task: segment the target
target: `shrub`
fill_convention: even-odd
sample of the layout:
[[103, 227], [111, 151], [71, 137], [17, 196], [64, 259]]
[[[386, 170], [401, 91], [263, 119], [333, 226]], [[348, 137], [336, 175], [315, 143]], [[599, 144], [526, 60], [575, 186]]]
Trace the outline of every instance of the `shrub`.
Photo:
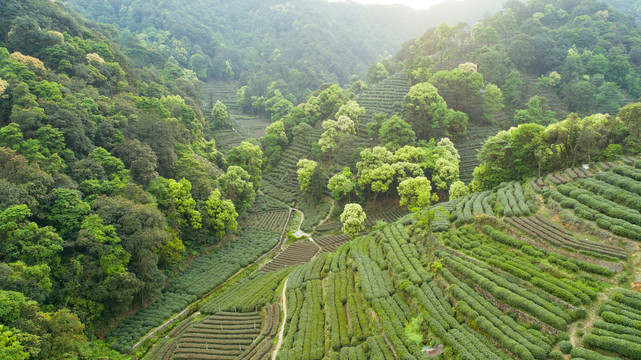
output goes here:
[[551, 351], [549, 355], [549, 359], [550, 358], [554, 360], [562, 360], [563, 358], [563, 354], [561, 351], [554, 349], [556, 350]]
[[619, 358], [608, 356], [603, 355], [595, 351], [580, 347], [576, 347], [571, 350], [571, 355], [573, 359], [580, 358], [587, 360], [620, 360]]
[[573, 347], [570, 341], [565, 340], [560, 342], [559, 341], [559, 346], [562, 353], [566, 354], [570, 354], [571, 351]]
[[621, 339], [608, 336], [599, 336], [591, 334], [586, 334], [583, 338], [583, 343], [588, 346], [614, 352], [629, 358], [636, 359], [641, 359], [641, 344]]

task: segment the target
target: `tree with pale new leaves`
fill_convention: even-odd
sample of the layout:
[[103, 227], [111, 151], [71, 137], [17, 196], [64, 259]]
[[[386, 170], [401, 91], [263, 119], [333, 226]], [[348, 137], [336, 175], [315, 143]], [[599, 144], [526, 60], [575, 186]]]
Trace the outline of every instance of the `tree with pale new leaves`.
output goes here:
[[317, 162], [307, 159], [301, 159], [297, 164], [297, 172], [300, 189], [303, 194], [311, 196], [315, 200], [319, 200], [322, 195], [322, 191], [326, 180], [323, 175], [322, 169]]
[[445, 158], [439, 158], [436, 160], [434, 172], [432, 175], [432, 179], [437, 190], [447, 190], [453, 182], [459, 180], [459, 171], [458, 162], [454, 162]]
[[191, 194], [191, 184], [187, 179], [183, 178], [178, 182], [173, 179], [169, 179], [169, 183], [168, 185], [171, 196], [172, 203], [179, 217], [176, 220], [179, 226], [191, 227], [196, 230], [202, 226], [202, 215], [196, 209], [196, 203]]
[[361, 206], [362, 205], [350, 203], [352, 204], [346, 204], [343, 212], [340, 217], [340, 220], [343, 225], [342, 230], [343, 233], [349, 236], [353, 239], [360, 231], [364, 229], [364, 224], [366, 217], [366, 215]]
[[395, 173], [396, 182], [399, 183], [408, 178], [416, 177], [420, 176], [424, 176], [423, 170], [419, 164], [407, 162], [396, 162], [391, 165], [394, 169]]
[[417, 212], [428, 206], [432, 200], [432, 196], [431, 192], [432, 188], [430, 181], [426, 177], [422, 176], [421, 177], [409, 178], [401, 182], [398, 187], [398, 193], [401, 197], [399, 203], [401, 206], [406, 205], [409, 211], [413, 212]]
[[221, 101], [217, 101], [213, 108], [211, 113], [212, 125], [212, 129], [218, 129], [223, 128], [229, 125], [229, 117], [228, 113], [227, 108]]
[[350, 202], [352, 193], [356, 191], [358, 183], [353, 177], [353, 175], [349, 167], [345, 167], [342, 172], [337, 174], [330, 178], [329, 182], [327, 186], [332, 193], [335, 199], [339, 200], [344, 197], [347, 196]]
[[354, 121], [345, 115], [341, 115], [337, 120], [331, 120], [331, 119], [324, 121], [322, 125], [325, 132], [321, 136], [318, 142], [323, 153], [327, 153], [335, 148], [336, 148], [338, 142], [346, 135], [356, 133]]
[[456, 181], [450, 186], [449, 193], [449, 198], [452, 199], [457, 199], [468, 195], [470, 192], [469, 188], [461, 181], [459, 180], [460, 181]]
[[0, 79], [0, 98], [2, 98], [4, 97], [3, 94], [8, 87], [9, 87], [9, 83], [1, 78]]
[[224, 196], [232, 201], [238, 214], [243, 214], [254, 203], [255, 197], [255, 192], [248, 172], [238, 166], [229, 166], [226, 173], [219, 177], [219, 181], [222, 192]]
[[371, 149], [365, 149], [360, 153], [361, 161], [357, 163], [357, 168], [360, 176], [361, 172], [369, 168], [376, 167], [386, 163], [388, 164], [394, 162], [394, 154], [386, 148], [381, 146], [377, 146]]
[[459, 180], [459, 170], [460, 156], [453, 143], [449, 138], [442, 138], [437, 144], [434, 156], [436, 159], [432, 176], [432, 181], [437, 190], [447, 190], [454, 182]]
[[231, 200], [223, 199], [219, 189], [215, 189], [210, 195], [205, 204], [206, 209], [211, 226], [216, 236], [222, 237], [229, 231], [235, 231], [237, 228], [237, 220], [238, 214], [235, 209], [234, 205]]
[[297, 170], [298, 180], [301, 192], [305, 194], [305, 193], [309, 193], [310, 189], [310, 181], [313, 174], [318, 166], [318, 163], [315, 161], [307, 159], [300, 159], [297, 164], [298, 169]]
[[335, 118], [338, 119], [342, 116], [346, 116], [352, 120], [356, 124], [358, 124], [358, 118], [367, 111], [362, 107], [355, 101], [351, 100], [341, 106], [338, 111], [335, 115]]
[[359, 185], [364, 188], [368, 187], [375, 193], [373, 201], [375, 202], [380, 192], [387, 192], [394, 179], [396, 172], [392, 165], [386, 163], [379, 166], [368, 168], [359, 173]]
[[444, 136], [437, 144], [437, 146], [442, 147], [454, 158], [458, 161], [460, 161], [460, 155], [455, 147], [454, 143], [448, 138]]

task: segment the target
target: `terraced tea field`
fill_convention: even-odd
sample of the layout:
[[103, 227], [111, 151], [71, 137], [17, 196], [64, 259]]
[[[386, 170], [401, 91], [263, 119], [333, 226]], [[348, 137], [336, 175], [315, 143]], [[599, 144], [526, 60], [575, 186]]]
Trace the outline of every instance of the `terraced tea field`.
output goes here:
[[289, 217], [289, 210], [277, 210], [275, 211], [270, 211], [250, 213], [247, 216], [247, 226], [268, 230], [272, 231], [281, 232], [287, 221]]
[[596, 253], [623, 259], [627, 258], [627, 252], [620, 248], [610, 245], [589, 241], [575, 237], [571, 232], [541, 215], [538, 214], [534, 216], [525, 218], [516, 217], [504, 219], [507, 223], [524, 232], [533, 237], [544, 240], [555, 246], [562, 248], [570, 248], [580, 252]]
[[280, 162], [270, 171], [263, 174], [263, 180], [261, 185], [265, 193], [287, 204], [290, 204], [295, 201], [299, 192], [299, 188], [296, 171], [296, 166], [299, 160], [305, 158], [311, 158], [311, 147], [313, 143], [317, 142], [323, 130], [320, 123], [301, 137], [295, 138], [293, 142], [283, 151]]
[[[634, 359], [637, 349], [636, 321], [641, 319], [640, 295], [613, 286], [630, 281], [625, 275], [636, 248], [629, 241], [641, 235], [641, 161], [630, 165], [618, 165], [589, 177], [580, 177], [575, 170], [563, 173], [576, 175], [577, 179], [555, 187], [548, 181], [541, 193], [528, 190], [519, 182], [504, 183], [492, 190], [473, 194], [433, 206], [450, 212], [433, 220], [430, 226], [431, 236], [403, 210], [391, 210], [367, 217], [371, 225], [383, 218], [387, 224], [353, 240], [344, 235], [317, 236], [315, 241], [301, 240], [293, 243], [264, 266], [201, 305], [201, 317], [177, 328], [152, 350], [153, 354], [178, 358], [267, 358], [271, 354], [279, 319], [283, 321], [283, 338], [276, 359], [422, 359], [423, 339], [434, 349], [446, 349], [462, 359], [511, 359], [546, 360], [559, 357], [560, 350], [571, 354], [570, 358], [608, 359], [612, 355]], [[260, 325], [232, 330], [222, 339], [204, 319], [237, 312], [241, 314], [262, 314]], [[580, 224], [577, 216], [615, 234], [593, 242], [602, 233], [568, 228], [563, 223]], [[271, 222], [259, 220], [261, 216], [282, 216], [287, 210], [253, 212], [257, 222], [269, 227]], [[287, 317], [280, 319], [279, 307], [282, 292], [287, 300]], [[204, 339], [211, 336], [216, 341], [212, 350]], [[266, 197], [260, 201], [267, 208], [271, 200]], [[206, 355], [206, 351], [217, 351], [216, 355]]]
[[226, 360], [237, 359], [259, 336], [261, 332], [261, 319], [258, 313], [234, 313], [220, 312], [215, 315], [206, 317], [201, 320], [183, 324], [171, 333], [172, 341], [168, 341], [165, 345], [157, 348], [147, 359], [151, 360], [156, 359], [217, 359]]
[[163, 293], [156, 302], [123, 321], [106, 336], [109, 341], [114, 341], [117, 347], [128, 351], [141, 338], [150, 331], [186, 308], [190, 304], [211, 291], [241, 269], [249, 265], [277, 245], [280, 239], [280, 233], [252, 228], [248, 228], [238, 237], [219, 250], [208, 253], [195, 260], [166, 286]]
[[538, 76], [531, 74], [521, 74], [521, 80], [523, 81], [525, 92], [524, 97], [526, 100], [533, 96], [538, 96], [543, 98], [550, 110], [555, 112], [557, 120], [562, 120], [566, 118], [569, 113], [561, 98], [551, 89], [542, 89], [537, 86], [538, 80]]
[[389, 223], [391, 223], [408, 214], [409, 212], [405, 209], [394, 209], [396, 210], [386, 211], [382, 213], [369, 215], [368, 216], [365, 221], [365, 226], [370, 227], [375, 226], [377, 221], [383, 221]]
[[479, 165], [477, 154], [480, 150], [485, 142], [488, 138], [495, 135], [499, 132], [500, 128], [495, 125], [488, 125], [486, 126], [469, 126], [467, 134], [465, 137], [458, 139], [452, 139], [459, 153], [460, 157], [459, 172], [460, 170], [460, 180], [468, 184], [472, 181], [474, 169]]
[[551, 190], [546, 189], [543, 194], [556, 201], [564, 208], [572, 209], [576, 215], [590, 221], [595, 221], [598, 226], [617, 235], [641, 241], [641, 162], [636, 162], [634, 166], [618, 166], [609, 171], [597, 173], [593, 179], [585, 179], [572, 183], [562, 184]]
[[379, 113], [390, 115], [401, 114], [403, 100], [405, 96], [409, 92], [410, 86], [407, 76], [403, 71], [399, 71], [377, 84], [372, 86], [368, 89], [358, 96], [356, 100], [360, 106], [365, 107], [366, 113], [360, 116], [360, 123], [363, 124], [372, 121], [372, 114]]
[[212, 98], [214, 105], [216, 101], [220, 101], [228, 108], [228, 112], [232, 112], [236, 113], [240, 110], [237, 104], [237, 98], [236, 94], [237, 90], [233, 85], [218, 81], [213, 81], [208, 83], [204, 83], [202, 87], [202, 92], [205, 102]]
[[329, 235], [325, 236], [315, 237], [314, 240], [321, 248], [321, 252], [332, 252], [343, 244], [350, 240], [349, 236], [341, 234], [342, 235]]
[[262, 270], [263, 271], [268, 272], [278, 270], [283, 268], [297, 265], [309, 262], [315, 254], [319, 252], [320, 248], [314, 242], [307, 240], [302, 240], [291, 244], [286, 249], [271, 260]]
[[600, 351], [607, 351], [623, 358], [637, 359], [641, 358], [641, 330], [637, 325], [641, 318], [641, 294], [627, 289], [615, 289], [610, 299], [604, 302], [598, 309], [599, 318], [595, 321], [589, 332], [583, 337], [582, 343], [586, 348], [572, 348], [572, 358], [582, 357], [587, 358], [601, 358]]
[[224, 152], [235, 146], [239, 145], [242, 141], [248, 138], [259, 138], [265, 135], [266, 127], [271, 123], [266, 119], [261, 117], [241, 113], [237, 103], [236, 90], [233, 85], [220, 82], [205, 83], [202, 87], [202, 92], [206, 101], [212, 100], [214, 105], [216, 101], [221, 101], [227, 108], [232, 128], [228, 129], [214, 131], [212, 135], [216, 143], [217, 149]]
[[487, 191], [479, 193], [474, 193], [453, 201], [455, 205], [452, 212], [451, 220], [455, 220], [457, 224], [467, 223], [471, 223], [474, 221], [474, 217], [484, 214], [491, 216], [495, 215], [493, 210], [494, 202], [491, 202], [492, 196], [492, 192]]

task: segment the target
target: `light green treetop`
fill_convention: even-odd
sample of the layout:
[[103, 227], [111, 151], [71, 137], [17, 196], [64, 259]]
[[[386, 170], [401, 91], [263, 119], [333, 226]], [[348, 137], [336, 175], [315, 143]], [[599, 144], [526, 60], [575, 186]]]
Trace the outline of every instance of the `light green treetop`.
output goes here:
[[395, 115], [382, 122], [379, 134], [379, 139], [382, 144], [391, 151], [395, 151], [403, 146], [413, 146], [416, 140], [416, 136], [414, 131], [410, 125], [398, 116]]
[[237, 228], [237, 220], [238, 214], [235, 209], [234, 204], [229, 200], [223, 199], [219, 189], [214, 189], [206, 202], [206, 209], [212, 229], [214, 229], [216, 236], [222, 237], [229, 231], [235, 231]]
[[190, 226], [195, 229], [202, 227], [202, 215], [196, 209], [196, 203], [191, 194], [191, 184], [187, 179], [183, 178], [177, 182], [173, 179], [169, 179], [169, 189], [173, 204], [180, 217], [176, 222], [181, 226]]
[[465, 196], [469, 194], [470, 192], [469, 188], [461, 181], [459, 180], [460, 181], [455, 181], [450, 187], [449, 191], [449, 195], [450, 199], [457, 199]]
[[347, 196], [351, 199], [351, 195], [357, 188], [357, 183], [352, 174], [349, 167], [345, 167], [342, 172], [335, 175], [330, 179], [328, 184], [328, 188], [336, 199]]
[[346, 204], [343, 212], [340, 217], [341, 222], [343, 225], [342, 229], [343, 233], [349, 236], [353, 239], [364, 227], [364, 222], [367, 217], [360, 204]]
[[336, 148], [338, 142], [346, 135], [351, 134], [355, 134], [355, 123], [348, 116], [342, 115], [336, 120], [331, 120], [331, 119], [324, 121], [322, 125], [325, 131], [321, 136], [318, 142], [324, 154]]
[[221, 101], [217, 101], [213, 108], [211, 113], [212, 123], [212, 129], [218, 129], [227, 126], [229, 123], [229, 117], [228, 113], [227, 108]]
[[318, 166], [318, 163], [315, 161], [307, 159], [302, 159], [298, 161], [297, 166], [298, 167], [297, 172], [299, 185], [302, 193], [308, 193], [310, 190], [310, 184], [311, 178], [313, 174]]
[[337, 112], [334, 117], [338, 119], [342, 116], [346, 116], [352, 120], [356, 125], [360, 116], [366, 112], [365, 108], [361, 107], [356, 101], [350, 100], [341, 106]]
[[421, 210], [428, 206], [431, 202], [431, 196], [432, 187], [430, 182], [426, 177], [422, 176], [421, 177], [409, 178], [401, 182], [398, 187], [398, 192], [401, 197], [399, 204], [401, 205], [406, 205], [411, 212], [416, 212]]
[[226, 173], [221, 176], [219, 180], [221, 191], [224, 196], [232, 201], [235, 207], [236, 211], [240, 214], [244, 213], [253, 203], [255, 199], [255, 191], [250, 180], [250, 176], [243, 168], [236, 166], [229, 166]]
[[252, 183], [254, 191], [259, 191], [261, 179], [261, 170], [263, 162], [263, 153], [261, 149], [258, 145], [248, 141], [244, 141], [239, 145], [229, 150], [226, 155], [226, 159], [229, 165], [238, 166], [244, 169], [249, 174], [251, 183]]

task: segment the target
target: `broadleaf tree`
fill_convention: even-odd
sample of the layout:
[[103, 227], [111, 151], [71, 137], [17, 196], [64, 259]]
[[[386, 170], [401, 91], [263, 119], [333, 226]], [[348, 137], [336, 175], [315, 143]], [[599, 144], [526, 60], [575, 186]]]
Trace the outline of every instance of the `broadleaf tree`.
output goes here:
[[344, 209], [340, 217], [341, 222], [343, 225], [342, 229], [343, 233], [349, 236], [353, 239], [360, 231], [364, 229], [364, 223], [366, 219], [366, 215], [362, 208], [359, 204], [350, 203], [345, 205]]

